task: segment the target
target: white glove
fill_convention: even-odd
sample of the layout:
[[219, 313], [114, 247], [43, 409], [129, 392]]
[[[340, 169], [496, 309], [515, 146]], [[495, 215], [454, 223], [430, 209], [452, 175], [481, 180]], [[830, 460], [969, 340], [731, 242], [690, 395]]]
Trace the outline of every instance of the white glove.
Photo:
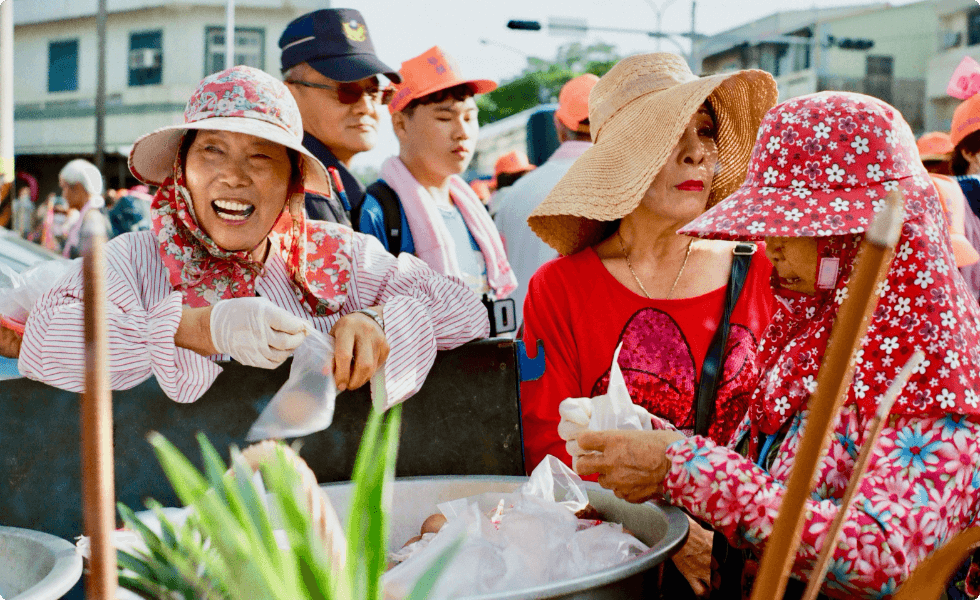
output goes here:
[[213, 344], [218, 353], [231, 355], [237, 361], [246, 365], [270, 369], [277, 367], [288, 358], [312, 330], [312, 325], [304, 319], [294, 316], [261, 297], [247, 297], [219, 301], [213, 306], [210, 318], [210, 330]]
[[558, 433], [561, 438], [566, 441], [566, 450], [572, 459], [574, 469], [578, 459], [583, 453], [577, 442], [577, 438], [580, 433], [588, 429], [592, 411], [592, 398], [567, 398], [560, 403], [559, 408], [561, 419], [558, 428]]

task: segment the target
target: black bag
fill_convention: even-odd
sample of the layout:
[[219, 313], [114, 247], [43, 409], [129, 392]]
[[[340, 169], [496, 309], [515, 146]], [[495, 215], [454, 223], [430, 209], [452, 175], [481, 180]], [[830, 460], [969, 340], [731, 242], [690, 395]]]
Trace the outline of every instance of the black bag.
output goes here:
[[[389, 252], [396, 256], [401, 252], [402, 237], [401, 218], [402, 213], [399, 199], [396, 192], [385, 181], [379, 180], [367, 187], [366, 192], [378, 201], [382, 210], [384, 229]], [[360, 220], [361, 208], [351, 212], [352, 228], [360, 232]]]

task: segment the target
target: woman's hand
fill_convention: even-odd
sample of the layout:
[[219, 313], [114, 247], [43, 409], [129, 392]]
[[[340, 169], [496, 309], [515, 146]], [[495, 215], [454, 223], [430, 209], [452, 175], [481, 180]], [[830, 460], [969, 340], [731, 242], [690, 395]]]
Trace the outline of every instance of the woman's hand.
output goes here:
[[[359, 312], [352, 312], [340, 318], [329, 332], [335, 337], [335, 348], [333, 369], [335, 382], [338, 391], [358, 388], [367, 383], [374, 374], [386, 361], [390, 349], [385, 333], [377, 322], [369, 316]], [[383, 316], [383, 305], [370, 307]]]
[[576, 469], [581, 476], [599, 473], [598, 484], [615, 492], [616, 496], [634, 503], [644, 502], [661, 493], [663, 480], [669, 468], [669, 461], [666, 456], [666, 447], [675, 441], [684, 438], [683, 434], [675, 431], [657, 430], [653, 431], [619, 430], [600, 431], [586, 431], [579, 434], [577, 440], [583, 454], [578, 458]]
[[711, 569], [712, 551], [714, 532], [704, 528], [688, 515], [689, 525], [689, 535], [687, 540], [680, 550], [670, 558], [691, 587], [697, 597], [708, 597], [711, 590]]
[[0, 322], [0, 356], [14, 359], [18, 359], [22, 341], [22, 337], [18, 332], [6, 327]]

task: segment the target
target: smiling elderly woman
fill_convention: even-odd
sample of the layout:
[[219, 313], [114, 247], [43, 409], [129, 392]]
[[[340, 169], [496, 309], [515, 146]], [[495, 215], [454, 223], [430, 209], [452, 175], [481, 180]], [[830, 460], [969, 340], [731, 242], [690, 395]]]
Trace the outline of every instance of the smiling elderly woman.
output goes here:
[[[339, 390], [360, 387], [383, 365], [389, 406], [419, 390], [438, 350], [448, 349], [488, 333], [486, 310], [462, 283], [437, 275], [413, 256], [393, 257], [375, 240], [335, 224], [306, 220], [303, 213], [304, 189], [330, 194], [326, 170], [302, 145], [302, 126], [297, 106], [285, 86], [266, 73], [247, 67], [236, 67], [205, 78], [187, 104], [184, 124], [156, 131], [137, 140], [130, 157], [130, 169], [144, 183], [161, 186], [152, 202], [153, 231], [120, 235], [106, 246], [110, 371], [112, 388], [127, 389], [154, 375], [165, 392], [177, 402], [192, 402], [208, 389], [221, 370], [214, 361], [229, 357], [251, 366], [274, 369], [290, 355], [313, 328], [335, 337], [334, 375]], [[37, 301], [26, 326], [19, 366], [25, 375], [74, 392], [82, 390], [85, 370], [82, 330], [82, 278], [80, 269], [69, 274]]]

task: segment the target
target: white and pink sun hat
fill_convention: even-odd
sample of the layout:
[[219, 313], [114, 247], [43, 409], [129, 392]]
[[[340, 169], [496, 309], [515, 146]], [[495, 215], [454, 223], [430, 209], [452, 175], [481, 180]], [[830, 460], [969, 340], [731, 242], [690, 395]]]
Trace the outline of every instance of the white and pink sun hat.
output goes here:
[[189, 130], [219, 130], [248, 134], [268, 140], [299, 152], [303, 159], [304, 185], [307, 189], [330, 196], [331, 189], [327, 172], [323, 164], [302, 145], [303, 127], [300, 113], [294, 98], [283, 83], [267, 73], [249, 66], [237, 66], [211, 75], [202, 80], [186, 105], [183, 124], [161, 128], [136, 140], [129, 156], [129, 167], [134, 176], [146, 184], [160, 186], [173, 175], [174, 164], [184, 133]]

